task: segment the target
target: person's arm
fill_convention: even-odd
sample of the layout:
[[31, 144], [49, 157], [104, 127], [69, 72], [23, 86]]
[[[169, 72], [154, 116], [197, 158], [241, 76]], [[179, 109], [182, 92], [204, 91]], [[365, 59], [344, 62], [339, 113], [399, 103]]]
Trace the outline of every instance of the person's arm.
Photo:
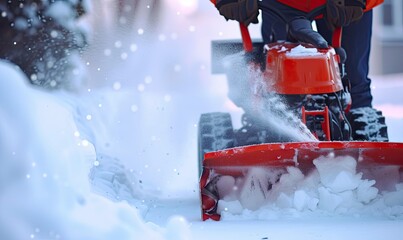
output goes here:
[[259, 13], [258, 4], [257, 0], [211, 0], [215, 5], [221, 15], [225, 17], [225, 19], [229, 20], [235, 20], [247, 26], [251, 23], [259, 23], [257, 18]]
[[326, 5], [325, 19], [328, 25], [329, 29], [333, 30], [338, 27], [343, 27], [347, 26], [351, 23], [360, 19], [363, 15], [364, 10], [366, 6], [366, 0], [327, 0]]

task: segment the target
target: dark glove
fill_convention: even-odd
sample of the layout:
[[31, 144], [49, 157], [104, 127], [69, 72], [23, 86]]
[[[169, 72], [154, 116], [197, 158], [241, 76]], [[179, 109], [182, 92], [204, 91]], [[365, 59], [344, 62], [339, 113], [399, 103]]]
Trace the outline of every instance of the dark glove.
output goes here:
[[366, 4], [366, 0], [327, 0], [326, 7], [325, 17], [327, 22], [330, 29], [333, 30], [337, 27], [342, 27], [347, 26], [351, 23], [358, 20], [362, 17]]
[[247, 26], [251, 23], [258, 23], [257, 17], [259, 13], [257, 0], [217, 0], [215, 5], [221, 15], [227, 19], [235, 20], [244, 24]]
[[319, 48], [328, 48], [328, 44], [326, 40], [317, 32], [312, 29], [311, 21], [305, 18], [301, 17], [291, 20], [288, 24], [288, 28], [289, 26], [288, 33], [288, 37], [290, 41], [297, 41], [301, 42], [310, 43]]

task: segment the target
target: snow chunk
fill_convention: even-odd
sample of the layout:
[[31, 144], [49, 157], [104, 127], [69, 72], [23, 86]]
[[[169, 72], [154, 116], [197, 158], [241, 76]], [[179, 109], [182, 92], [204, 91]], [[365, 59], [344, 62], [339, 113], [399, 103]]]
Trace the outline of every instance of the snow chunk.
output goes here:
[[242, 205], [246, 208], [252, 210], [256, 210], [262, 206], [265, 203], [269, 196], [269, 191], [271, 191], [276, 182], [278, 182], [280, 176], [282, 175], [283, 171], [282, 169], [276, 169], [260, 168], [256, 167], [249, 170], [246, 176], [240, 189], [240, 196], [239, 198]]
[[342, 200], [342, 198], [337, 194], [332, 193], [327, 189], [323, 187], [320, 187], [318, 190], [320, 198], [319, 205], [318, 205], [320, 209], [331, 211], [333, 211], [341, 204]]
[[279, 197], [277, 199], [276, 205], [281, 208], [291, 208], [293, 204], [293, 202], [292, 198], [287, 195], [284, 193], [280, 193]]
[[222, 176], [217, 182], [217, 188], [219, 196], [230, 196], [237, 189], [235, 185], [235, 178], [231, 176]]
[[265, 201], [267, 197], [267, 192], [269, 181], [269, 177], [266, 171], [262, 168], [252, 168], [248, 173], [245, 180], [244, 185], [241, 190], [240, 195], [240, 200], [243, 206], [248, 209], [253, 210], [257, 210]]
[[356, 166], [357, 164], [355, 159], [349, 156], [344, 157], [328, 158], [323, 156], [313, 161], [313, 162], [319, 172], [321, 183], [335, 193], [339, 193], [345, 191], [355, 189], [359, 186], [362, 174], [356, 174]]
[[400, 180], [399, 166], [391, 166], [388, 165], [384, 166], [379, 166], [373, 167], [369, 169], [362, 169], [363, 175], [366, 179], [372, 179], [376, 181], [374, 185], [376, 188], [381, 189], [384, 191], [393, 191], [397, 190], [396, 187]]
[[372, 187], [375, 183], [375, 181], [373, 180], [363, 180], [360, 184], [357, 189], [357, 199], [362, 202], [366, 204], [370, 202], [371, 200], [375, 199], [378, 194], [378, 189], [374, 187]]
[[301, 211], [306, 209], [315, 210], [319, 201], [317, 198], [311, 198], [306, 192], [302, 190], [299, 190], [295, 192], [293, 202], [294, 207], [298, 210]]

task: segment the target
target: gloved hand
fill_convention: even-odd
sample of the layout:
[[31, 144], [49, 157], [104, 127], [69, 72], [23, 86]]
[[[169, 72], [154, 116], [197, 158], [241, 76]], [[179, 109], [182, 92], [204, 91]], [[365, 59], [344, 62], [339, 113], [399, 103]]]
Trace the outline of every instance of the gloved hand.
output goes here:
[[247, 26], [251, 23], [258, 23], [257, 17], [259, 13], [257, 0], [217, 0], [215, 5], [221, 15], [227, 19], [235, 20], [244, 24]]
[[313, 30], [311, 23], [312, 22], [303, 17], [299, 17], [290, 21], [288, 24], [289, 29], [288, 30], [288, 40], [293, 41], [297, 41], [301, 42], [310, 43], [314, 45], [315, 47], [320, 48], [328, 48], [328, 44], [326, 40], [317, 32]]
[[337, 27], [342, 27], [347, 26], [351, 23], [360, 19], [363, 15], [363, 11], [366, 5], [366, 0], [327, 0], [326, 7], [325, 17], [327, 22], [330, 29], [333, 30]]
[[[317, 32], [312, 29], [311, 21], [307, 19], [309, 17], [307, 13], [281, 3], [281, 1], [260, 1], [259, 6], [262, 10], [264, 16], [266, 12], [274, 16], [280, 24], [283, 23], [288, 26], [286, 40], [296, 42], [310, 43], [311, 44], [318, 48], [327, 48], [328, 44], [326, 40]], [[274, 39], [277, 40], [284, 40], [286, 39]], [[265, 24], [262, 25], [265, 27]], [[270, 24], [266, 24], [270, 26]]]

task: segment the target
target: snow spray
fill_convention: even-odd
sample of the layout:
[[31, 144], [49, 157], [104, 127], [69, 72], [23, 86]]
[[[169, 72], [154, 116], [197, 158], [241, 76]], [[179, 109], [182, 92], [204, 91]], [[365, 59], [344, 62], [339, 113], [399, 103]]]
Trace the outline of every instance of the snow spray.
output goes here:
[[250, 56], [243, 52], [239, 52], [234, 54], [228, 55], [222, 60], [222, 66], [226, 71], [229, 83], [228, 85], [229, 89], [228, 96], [234, 103], [245, 110], [252, 112], [253, 117], [257, 119], [265, 126], [267, 126], [271, 133], [279, 135], [288, 140], [285, 141], [317, 141], [316, 138], [296, 114], [292, 111], [277, 93], [268, 91], [269, 87], [266, 78], [255, 60]]
[[279, 132], [285, 135], [294, 141], [318, 141], [316, 137], [312, 133], [296, 114], [291, 110], [279, 95], [273, 92], [267, 92], [267, 89], [271, 89], [267, 85], [267, 81], [260, 70], [250, 67], [248, 70], [251, 75], [254, 79], [251, 90], [253, 95], [260, 99], [259, 101], [255, 101], [254, 108], [260, 120], [267, 124], [271, 129], [275, 129]]

